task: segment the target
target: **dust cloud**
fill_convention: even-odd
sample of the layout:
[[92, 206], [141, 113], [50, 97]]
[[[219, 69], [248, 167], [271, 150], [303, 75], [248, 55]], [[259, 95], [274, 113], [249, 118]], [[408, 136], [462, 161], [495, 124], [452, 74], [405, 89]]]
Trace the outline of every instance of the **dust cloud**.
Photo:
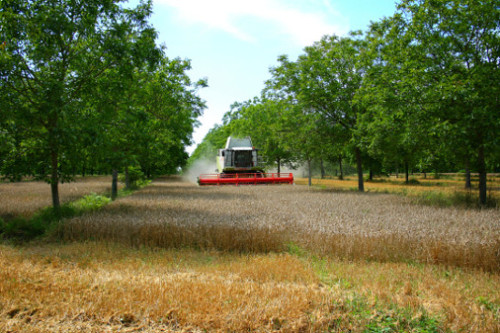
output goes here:
[[183, 179], [193, 183], [197, 183], [198, 178], [200, 174], [211, 174], [218, 173], [217, 168], [215, 161], [206, 159], [201, 159], [194, 162], [183, 174]]

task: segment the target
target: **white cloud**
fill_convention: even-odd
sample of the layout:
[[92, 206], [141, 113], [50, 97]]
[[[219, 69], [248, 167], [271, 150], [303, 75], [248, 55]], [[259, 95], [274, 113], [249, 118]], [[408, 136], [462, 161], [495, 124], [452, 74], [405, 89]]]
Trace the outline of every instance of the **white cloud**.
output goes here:
[[[241, 40], [255, 42], [260, 38], [251, 31], [247, 31], [239, 23], [239, 19], [254, 19], [257, 24], [271, 24], [273, 28], [289, 38], [295, 43], [301, 46], [309, 45], [326, 34], [344, 34], [349, 30], [345, 25], [346, 19], [336, 12], [327, 0], [319, 1], [302, 0], [293, 2], [282, 0], [156, 0], [155, 3], [169, 6], [176, 9], [179, 19], [187, 23], [199, 23], [213, 29], [218, 29], [226, 32]], [[305, 5], [314, 4], [313, 8], [305, 8]], [[333, 22], [342, 22], [340, 24]]]

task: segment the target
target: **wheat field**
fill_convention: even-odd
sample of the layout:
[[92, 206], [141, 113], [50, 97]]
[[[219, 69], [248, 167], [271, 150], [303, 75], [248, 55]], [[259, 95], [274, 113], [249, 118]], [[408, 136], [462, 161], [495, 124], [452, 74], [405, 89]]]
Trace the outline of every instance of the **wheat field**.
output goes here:
[[60, 232], [64, 240], [100, 240], [115, 241], [134, 246], [176, 247], [257, 252], [282, 251], [287, 244], [293, 243], [319, 254], [351, 259], [432, 263], [478, 268], [493, 271], [500, 270], [500, 209], [477, 210], [457, 208], [442, 208], [413, 204], [409, 198], [386, 194], [346, 192], [334, 192], [310, 189], [304, 186], [242, 186], [200, 187], [178, 181], [158, 181], [132, 195], [114, 202], [99, 212], [67, 220]]
[[370, 327], [379, 331], [404, 332], [499, 332], [500, 276], [480, 271], [468, 271], [431, 265], [409, 265], [402, 263], [350, 262], [324, 259], [318, 260], [287, 253], [251, 254], [236, 254], [231, 252], [140, 248], [135, 249], [115, 243], [86, 242], [65, 244], [34, 244], [18, 249], [0, 244], [0, 332], [289, 332], [361, 332]]
[[51, 236], [55, 242], [45, 239], [22, 245], [0, 244], [0, 331], [16, 332], [347, 332], [383, 331], [422, 332], [500, 332], [500, 211], [496, 209], [441, 208], [414, 204], [410, 198], [387, 194], [347, 192], [313, 189], [303, 186], [242, 186], [200, 187], [174, 178], [158, 180], [126, 197], [122, 197], [99, 210], [64, 220]]
[[[25, 181], [23, 182], [0, 182], [0, 218], [23, 217], [29, 217], [39, 210], [48, 206], [52, 205], [51, 191], [49, 183], [38, 181]], [[69, 202], [80, 198], [85, 195], [92, 193], [102, 194], [111, 190], [111, 176], [92, 176], [90, 177], [78, 177], [75, 182], [65, 183], [59, 185], [59, 191], [61, 203]]]

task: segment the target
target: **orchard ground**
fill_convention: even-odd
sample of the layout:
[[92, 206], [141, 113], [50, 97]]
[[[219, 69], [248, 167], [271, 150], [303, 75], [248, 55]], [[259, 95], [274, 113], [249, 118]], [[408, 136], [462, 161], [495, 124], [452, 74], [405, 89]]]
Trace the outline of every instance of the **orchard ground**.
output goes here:
[[[304, 186], [241, 186], [199, 187], [176, 178], [160, 179], [128, 196], [120, 198], [96, 211], [63, 220], [56, 231], [32, 242], [15, 245], [6, 240], [0, 246], [0, 330], [5, 331], [184, 331], [360, 331], [500, 331], [500, 212], [499, 208], [479, 209], [457, 206], [428, 206], [408, 194], [421, 188], [444, 193], [453, 192], [447, 184], [453, 180], [432, 180], [441, 184], [405, 186], [407, 196], [373, 192], [367, 182], [368, 193], [330, 189], [329, 184], [311, 188]], [[2, 183], [0, 189], [2, 199], [1, 214], [12, 214], [12, 205], [4, 206], [4, 196], [15, 196], [12, 184]], [[379, 192], [390, 192], [404, 185], [390, 181], [375, 182]], [[108, 179], [103, 178], [88, 192], [99, 192], [102, 186], [109, 186]]]

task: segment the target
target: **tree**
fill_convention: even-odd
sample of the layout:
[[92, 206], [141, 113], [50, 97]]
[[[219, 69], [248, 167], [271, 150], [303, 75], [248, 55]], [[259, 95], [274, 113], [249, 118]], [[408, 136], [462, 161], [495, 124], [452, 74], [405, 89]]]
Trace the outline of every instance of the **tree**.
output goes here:
[[305, 54], [300, 56], [296, 62], [290, 62], [285, 55], [279, 58], [280, 66], [271, 70], [273, 78], [268, 82], [269, 88], [279, 90], [283, 96], [303, 105], [309, 112], [319, 114], [323, 122], [328, 123], [332, 127], [340, 125], [350, 134], [349, 138], [356, 160], [358, 175], [358, 191], [364, 191], [361, 146], [353, 134], [357, 124], [358, 115], [365, 111], [353, 102], [354, 95], [361, 85], [364, 70], [361, 63], [360, 52], [365, 46], [365, 42], [358, 33], [353, 33], [348, 37], [326, 36], [312, 46], [305, 48]]
[[193, 165], [196, 161], [201, 160], [206, 160], [215, 162], [217, 154], [218, 149], [224, 148], [228, 137], [231, 136], [231, 129], [230, 125], [226, 123], [227, 124], [217, 124], [212, 128], [208, 132], [189, 158], [188, 162], [186, 167], [188, 168]]
[[139, 132], [139, 136], [136, 140], [141, 143], [138, 161], [145, 173], [149, 176], [156, 174], [173, 173], [186, 165], [188, 157], [184, 147], [191, 144], [191, 137], [194, 127], [198, 125], [197, 119], [202, 113], [206, 103], [197, 95], [199, 89], [208, 86], [205, 78], [193, 83], [186, 72], [191, 69], [190, 61], [186, 60], [164, 58], [158, 68], [150, 75], [144, 76], [142, 81], [144, 88], [143, 93], [138, 98], [138, 103], [143, 106], [148, 119], [146, 127]]
[[251, 136], [253, 145], [259, 149], [267, 167], [277, 167], [277, 172], [280, 173], [282, 165], [286, 164], [291, 165], [296, 159], [296, 157], [290, 148], [290, 132], [295, 131], [291, 126], [291, 117], [295, 122], [292, 109], [294, 106], [284, 101], [279, 101], [263, 98], [254, 98], [256, 99], [242, 103], [233, 103], [232, 110], [225, 114], [225, 121], [231, 124], [232, 134], [238, 136]]
[[413, 74], [408, 76], [401, 88], [416, 87], [422, 91], [418, 103], [426, 107], [431, 115], [447, 131], [442, 131], [446, 138], [455, 142], [456, 149], [462, 151], [460, 155], [467, 156], [472, 149], [477, 153], [468, 160], [475, 159], [475, 168], [479, 173], [479, 201], [483, 206], [486, 202], [486, 182], [487, 160], [494, 157], [498, 149], [500, 126], [499, 102], [500, 86], [495, 82], [500, 82], [499, 68], [500, 64], [500, 14], [497, 1], [491, 0], [479, 1], [465, 0], [433, 1], [426, 0], [404, 0], [399, 7], [399, 11], [396, 16], [400, 35], [409, 47], [407, 60], [400, 59]]
[[[85, 94], [106, 71], [115, 66], [128, 54], [127, 36], [137, 27], [143, 26], [151, 12], [151, 2], [141, 4], [135, 9], [122, 9], [115, 0], [75, 2], [70, 0], [64, 0], [56, 2], [39, 0], [26, 1], [13, 0], [0, 2], [0, 40], [6, 41], [6, 46], [0, 53], [0, 77], [2, 84], [1, 91], [9, 96], [8, 101], [2, 100], [1, 110], [5, 107], [11, 109], [9, 117], [19, 130], [23, 138], [30, 164], [37, 166], [36, 173], [37, 178], [47, 180], [51, 186], [52, 200], [55, 210], [60, 207], [58, 188], [59, 182], [71, 179], [74, 171], [74, 165], [80, 159], [77, 153], [80, 140], [78, 134], [85, 119], [86, 105], [82, 98]], [[25, 174], [29, 172], [22, 168], [9, 168], [7, 172]], [[18, 156], [14, 156], [13, 164], [21, 163]]]

